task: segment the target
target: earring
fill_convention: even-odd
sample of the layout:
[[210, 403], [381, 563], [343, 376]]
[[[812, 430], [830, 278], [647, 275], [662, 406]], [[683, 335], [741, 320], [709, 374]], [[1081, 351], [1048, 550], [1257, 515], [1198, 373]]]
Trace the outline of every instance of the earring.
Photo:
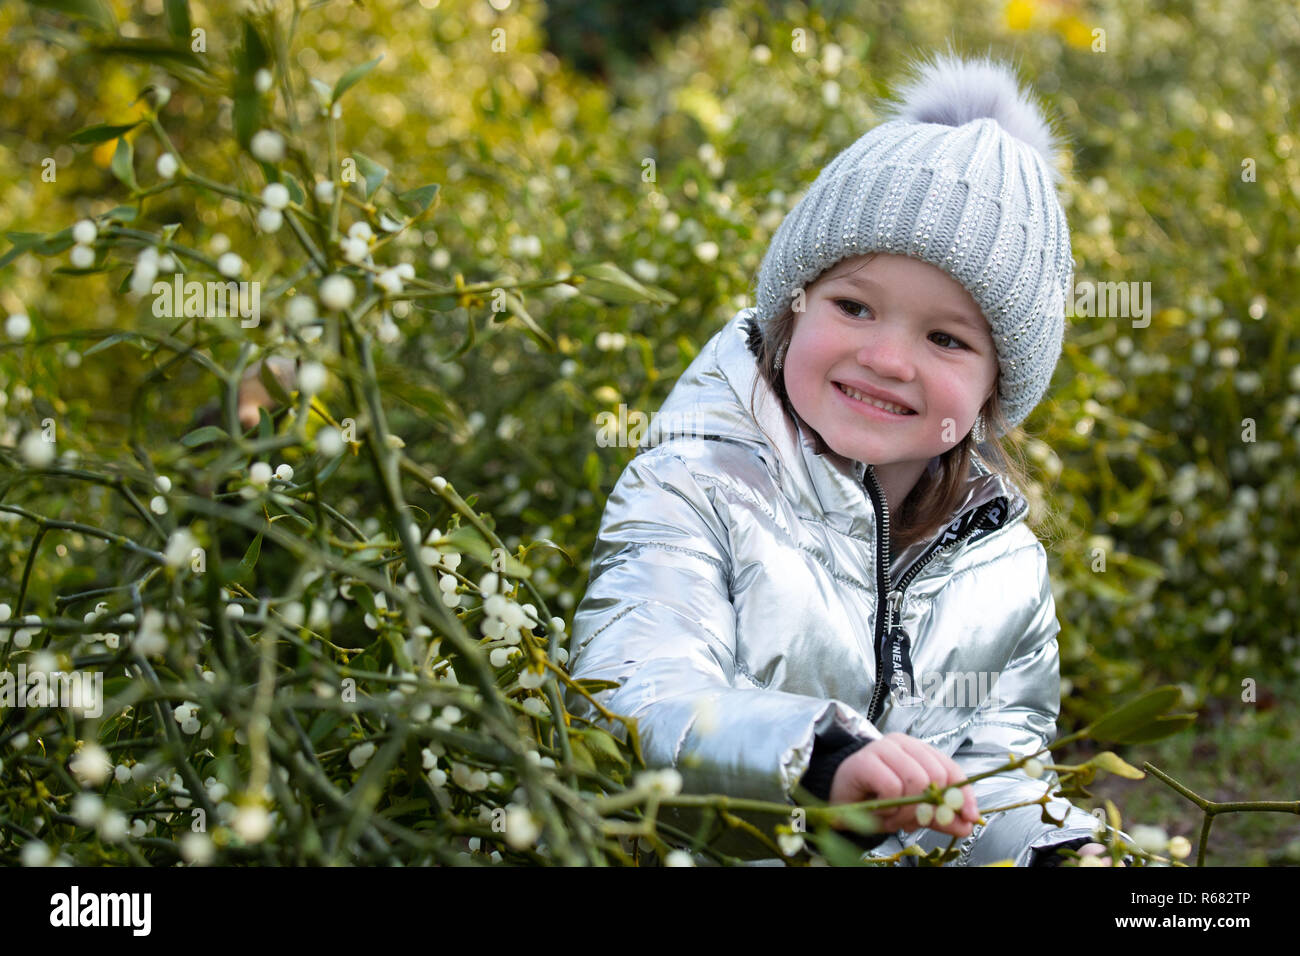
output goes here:
[[785, 352], [785, 348], [783, 347], [778, 354], [778, 355], [774, 364], [774, 369], [779, 371], [783, 366]]
[[973, 440], [977, 444], [983, 443], [987, 436], [984, 418], [981, 412], [977, 417], [975, 421], [971, 432]]

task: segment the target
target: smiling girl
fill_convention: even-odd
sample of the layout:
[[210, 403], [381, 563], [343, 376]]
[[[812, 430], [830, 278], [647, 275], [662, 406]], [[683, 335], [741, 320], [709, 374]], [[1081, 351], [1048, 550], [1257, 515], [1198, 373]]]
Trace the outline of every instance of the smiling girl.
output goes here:
[[[877, 857], [960, 842], [959, 864], [1056, 865], [1062, 846], [1095, 852], [1093, 818], [1060, 797], [1038, 802], [1058, 781], [1037, 762], [966, 785], [962, 780], [1038, 751], [1053, 739], [1060, 704], [1057, 623], [1045, 551], [1028, 525], [1021, 477], [997, 444], [1041, 401], [1060, 355], [1072, 268], [1068, 224], [1056, 194], [1055, 137], [1008, 67], [941, 56], [923, 66], [887, 119], [827, 165], [775, 233], [759, 270], [756, 308], [744, 309], [710, 340], [673, 388], [659, 415], [683, 426], [658, 432], [624, 470], [608, 499], [573, 629], [573, 677], [617, 681], [596, 697], [612, 712], [636, 718], [643, 753], [651, 767], [677, 767], [686, 790], [796, 804], [811, 797], [834, 804], [921, 794], [932, 781], [961, 795], [951, 806], [910, 805], [877, 815], [884, 833], [854, 839]], [[570, 694], [571, 711], [595, 717], [585, 699]]]

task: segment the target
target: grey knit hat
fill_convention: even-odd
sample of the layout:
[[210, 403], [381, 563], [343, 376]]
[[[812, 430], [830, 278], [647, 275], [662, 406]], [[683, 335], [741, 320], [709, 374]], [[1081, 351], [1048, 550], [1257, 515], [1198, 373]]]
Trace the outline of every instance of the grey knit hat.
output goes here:
[[1045, 394], [1062, 349], [1065, 297], [1072, 286], [1073, 264], [1067, 219], [1055, 191], [1060, 178], [1055, 165], [1060, 142], [1042, 113], [1022, 91], [1010, 67], [987, 58], [972, 61], [940, 53], [932, 63], [922, 61], [913, 79], [902, 87], [898, 101], [886, 106], [887, 119], [832, 159], [777, 229], [762, 261], [757, 282], [756, 317], [764, 337], [795, 294], [841, 260], [876, 251], [907, 255], [940, 267], [967, 289], [989, 322], [1000, 365], [999, 397], [1010, 428], [1021, 423]]

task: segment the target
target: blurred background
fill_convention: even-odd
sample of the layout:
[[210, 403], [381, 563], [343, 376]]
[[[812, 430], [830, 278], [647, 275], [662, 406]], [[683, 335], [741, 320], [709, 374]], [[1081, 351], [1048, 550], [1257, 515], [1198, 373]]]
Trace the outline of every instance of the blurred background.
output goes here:
[[[87, 270], [69, 265], [70, 242], [39, 242], [130, 200], [112, 167], [118, 140], [70, 143], [76, 130], [143, 117], [150, 83], [172, 91], [160, 119], [183, 161], [214, 181], [260, 191], [255, 165], [234, 144], [265, 125], [286, 130], [282, 67], [297, 98], [378, 56], [383, 58], [343, 99], [337, 141], [382, 166], [403, 189], [439, 184], [437, 208], [385, 250], [436, 287], [537, 281], [523, 298], [539, 334], [452, 294], [395, 305], [375, 352], [391, 430], [404, 439], [406, 455], [476, 498], [509, 548], [548, 538], [559, 547], [536, 552], [534, 581], [555, 615], [572, 619], [606, 495], [636, 448], [598, 446], [596, 416], [622, 404], [651, 414], [707, 339], [748, 304], [768, 239], [823, 165], [872, 125], [910, 55], [947, 47], [1009, 59], [1040, 95], [1069, 139], [1065, 194], [1079, 282], [1150, 283], [1150, 322], [1098, 314], [1071, 317], [1053, 388], [1017, 437], [1031, 474], [1036, 527], [1049, 552], [1060, 624], [1063, 734], [1144, 687], [1177, 683], [1197, 725], [1173, 738], [1118, 750], [1131, 765], [1149, 760], [1207, 799], [1294, 800], [1300, 754], [1297, 443], [1300, 414], [1300, 89], [1300, 13], [1292, 3], [947, 0], [632, 4], [447, 0], [249, 4], [249, 14], [297, 28], [288, 49], [262, 51], [277, 84], [267, 96], [240, 92], [241, 60], [255, 55], [234, 5], [192, 2], [181, 24], [174, 4], [85, 1], [0, 6], [4, 95], [0, 107], [0, 309], [30, 318], [0, 335], [0, 444], [11, 451], [48, 416], [59, 420], [61, 462], [137, 471], [144, 460], [183, 476], [192, 463], [178, 440], [216, 411], [222, 388], [193, 363], [167, 367], [130, 340], [89, 352], [112, 329], [171, 330], [174, 325], [123, 294], [132, 259], [111, 253]], [[212, 257], [235, 248], [253, 277], [290, 283], [302, 260], [286, 234], [261, 231], [248, 205], [212, 190], [170, 190], [139, 204], [132, 229], [179, 223], [178, 239]], [[112, 579], [114, 554], [99, 541], [49, 538], [31, 563], [32, 527], [7, 514], [0, 523], [0, 601], [24, 584], [28, 607], [51, 608], [57, 595]], [[5, 502], [143, 537], [145, 524], [94, 485], [16, 480], [12, 454], [0, 468]], [[1210, 864], [1300, 863], [1300, 831], [1292, 815], [1240, 812], [1215, 823]], [[1201, 818], [1189, 802], [1151, 776], [1099, 779], [1086, 809], [1113, 798], [1126, 815], [1196, 840]], [[370, 535], [381, 528], [373, 476], [346, 466], [330, 479], [330, 501]], [[228, 368], [246, 339], [272, 352], [285, 342], [281, 300], [270, 299], [259, 329], [228, 328], [205, 345]], [[598, 296], [559, 279], [609, 261], [651, 292]], [[144, 124], [126, 133], [141, 186], [157, 183], [158, 140]], [[291, 137], [317, 176], [329, 175], [325, 125], [317, 116]], [[290, 554], [267, 547], [254, 591], [278, 595], [294, 569]], [[250, 537], [240, 528], [211, 528], [217, 550], [237, 561]], [[334, 620], [337, 644], [367, 634], [353, 605]], [[349, 413], [342, 390], [321, 395], [338, 419]], [[197, 28], [206, 50], [177, 53]], [[1064, 763], [1092, 752], [1084, 744], [1055, 754]]]

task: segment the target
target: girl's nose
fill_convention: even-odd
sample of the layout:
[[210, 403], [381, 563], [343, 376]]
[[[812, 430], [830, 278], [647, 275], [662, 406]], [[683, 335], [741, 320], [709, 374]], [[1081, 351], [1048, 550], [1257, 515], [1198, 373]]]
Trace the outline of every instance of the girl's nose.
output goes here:
[[906, 327], [900, 323], [894, 323], [892, 327], [886, 327], [883, 322], [872, 328], [872, 332], [862, 344], [857, 354], [857, 358], [860, 364], [873, 370], [879, 377], [910, 381], [914, 376], [915, 370], [911, 351], [913, 347]]

